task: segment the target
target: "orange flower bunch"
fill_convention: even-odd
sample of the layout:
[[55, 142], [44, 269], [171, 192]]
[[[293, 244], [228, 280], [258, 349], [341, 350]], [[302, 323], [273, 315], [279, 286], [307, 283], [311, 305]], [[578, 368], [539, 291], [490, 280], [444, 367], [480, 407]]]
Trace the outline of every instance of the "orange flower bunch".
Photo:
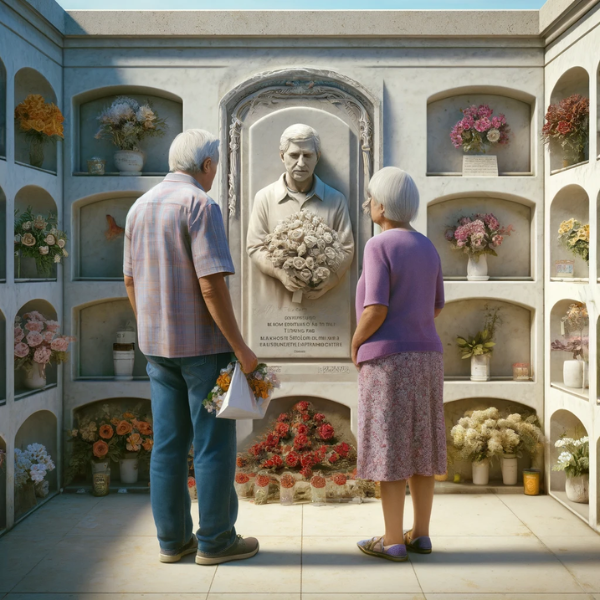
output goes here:
[[231, 381], [231, 377], [229, 373], [222, 373], [218, 378], [216, 384], [217, 386], [221, 387], [222, 390], [226, 392], [229, 389]]
[[47, 103], [41, 95], [37, 94], [31, 94], [15, 108], [15, 117], [19, 122], [21, 131], [29, 134], [38, 135], [44, 135], [50, 137], [56, 136], [64, 139], [64, 118], [59, 108], [52, 102]]
[[116, 427], [116, 433], [123, 451], [130, 452], [138, 452], [142, 449], [149, 453], [152, 449], [154, 443], [152, 438], [153, 432], [151, 423], [147, 421], [137, 419], [133, 413], [129, 412], [124, 412], [121, 419], [115, 418], [110, 421]]
[[269, 398], [269, 393], [273, 386], [269, 381], [265, 380], [261, 380], [252, 378], [247, 380], [255, 397], [265, 399]]

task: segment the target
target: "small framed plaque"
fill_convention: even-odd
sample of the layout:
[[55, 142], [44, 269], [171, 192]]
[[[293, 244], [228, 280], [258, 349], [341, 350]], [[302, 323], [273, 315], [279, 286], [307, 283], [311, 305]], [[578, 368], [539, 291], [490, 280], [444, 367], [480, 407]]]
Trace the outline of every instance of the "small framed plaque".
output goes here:
[[555, 260], [555, 274], [557, 278], [572, 278], [574, 275], [574, 260]]
[[474, 156], [468, 155], [464, 155], [463, 160], [462, 175], [470, 177], [498, 177], [498, 170], [497, 157], [494, 155], [481, 155]]

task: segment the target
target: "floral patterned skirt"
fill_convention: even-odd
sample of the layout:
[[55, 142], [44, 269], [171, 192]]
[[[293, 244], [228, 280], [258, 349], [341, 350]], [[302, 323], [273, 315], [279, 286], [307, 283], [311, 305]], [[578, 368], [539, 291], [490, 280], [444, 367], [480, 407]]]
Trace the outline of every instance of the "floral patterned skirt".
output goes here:
[[446, 473], [446, 439], [443, 402], [443, 355], [438, 352], [404, 352], [362, 363], [359, 375], [358, 438], [358, 477], [376, 481], [394, 481], [406, 479], [416, 474], [428, 476]]

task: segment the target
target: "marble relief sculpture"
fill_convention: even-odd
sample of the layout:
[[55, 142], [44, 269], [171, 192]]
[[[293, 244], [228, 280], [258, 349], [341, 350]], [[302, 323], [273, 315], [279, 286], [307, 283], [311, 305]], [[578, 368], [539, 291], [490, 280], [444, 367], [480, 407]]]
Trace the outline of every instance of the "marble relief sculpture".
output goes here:
[[[302, 294], [308, 299], [320, 298], [339, 283], [352, 263], [354, 252], [354, 241], [351, 222], [345, 196], [322, 181], [314, 172], [321, 155], [319, 134], [311, 126], [296, 123], [285, 130], [280, 139], [280, 157], [286, 169], [279, 179], [259, 191], [255, 197], [247, 234], [247, 251], [250, 258], [261, 272], [280, 281], [285, 288], [296, 295]], [[291, 247], [295, 258], [289, 256]]]

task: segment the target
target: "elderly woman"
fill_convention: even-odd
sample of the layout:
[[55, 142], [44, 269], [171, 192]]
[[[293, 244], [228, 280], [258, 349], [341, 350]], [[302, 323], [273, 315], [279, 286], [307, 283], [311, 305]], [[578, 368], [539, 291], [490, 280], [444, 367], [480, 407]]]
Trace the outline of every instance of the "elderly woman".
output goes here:
[[[381, 482], [381, 494], [385, 525], [385, 535], [362, 541], [357, 544], [364, 553], [395, 561], [407, 561], [407, 550], [429, 554], [432, 548], [429, 536], [429, 524], [433, 501], [434, 475], [446, 472], [446, 445], [443, 406], [443, 349], [433, 321], [444, 307], [443, 280], [439, 255], [431, 242], [410, 225], [419, 210], [419, 193], [411, 177], [399, 168], [386, 167], [375, 174], [368, 187], [371, 217], [383, 232], [369, 240], [364, 249], [363, 271], [357, 287], [356, 306], [358, 325], [352, 341], [352, 359], [359, 369], [359, 424], [358, 477]], [[412, 530], [403, 533], [403, 514], [407, 480], [415, 512]]]

